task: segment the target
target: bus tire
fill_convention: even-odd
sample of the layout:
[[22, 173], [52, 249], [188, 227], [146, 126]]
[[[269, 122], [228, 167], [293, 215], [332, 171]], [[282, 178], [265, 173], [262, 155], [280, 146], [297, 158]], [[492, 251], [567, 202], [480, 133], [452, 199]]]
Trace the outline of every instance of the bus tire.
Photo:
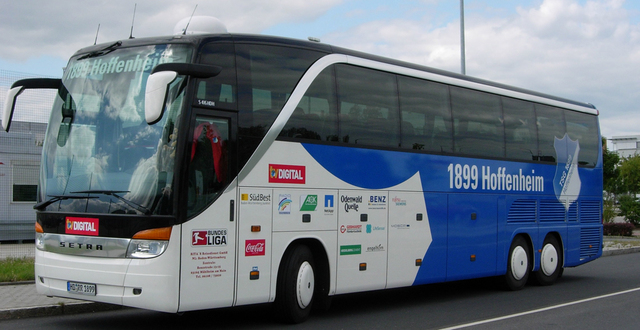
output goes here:
[[544, 286], [551, 285], [560, 277], [563, 270], [563, 254], [558, 241], [555, 236], [550, 235], [545, 240], [541, 251], [540, 262], [540, 269], [535, 272], [535, 278], [537, 283]]
[[514, 291], [522, 289], [527, 282], [529, 276], [529, 272], [531, 261], [531, 257], [529, 252], [528, 245], [523, 237], [517, 236], [513, 241], [510, 248], [509, 253], [507, 267], [507, 271], [505, 275], [505, 282], [508, 289]]
[[313, 256], [309, 248], [305, 245], [298, 245], [290, 250], [285, 256], [278, 276], [275, 306], [278, 315], [283, 322], [295, 324], [305, 321], [308, 317], [313, 305], [313, 296], [315, 288], [315, 268]]

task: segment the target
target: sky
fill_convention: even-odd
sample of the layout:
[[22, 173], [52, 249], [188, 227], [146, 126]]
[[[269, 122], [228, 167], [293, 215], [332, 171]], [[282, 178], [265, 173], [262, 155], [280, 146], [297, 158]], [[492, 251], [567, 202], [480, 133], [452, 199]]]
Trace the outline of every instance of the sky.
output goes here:
[[[460, 0], [238, 0], [234, 1], [220, 0], [107, 0], [103, 1], [81, 0], [0, 0], [0, 69], [45, 76], [61, 76], [68, 59], [76, 50], [90, 45], [129, 38], [133, 23], [133, 36], [137, 38], [172, 34], [177, 22], [195, 12], [196, 16], [215, 16], [225, 24], [229, 32], [272, 35], [303, 39], [314, 36], [325, 43], [459, 73], [461, 69], [460, 32]], [[602, 136], [640, 135], [640, 0], [525, 0], [519, 1], [479, 0], [464, 0], [466, 71], [467, 75], [592, 104], [599, 110]], [[8, 87], [0, 85], [0, 108], [4, 103], [4, 96]]]

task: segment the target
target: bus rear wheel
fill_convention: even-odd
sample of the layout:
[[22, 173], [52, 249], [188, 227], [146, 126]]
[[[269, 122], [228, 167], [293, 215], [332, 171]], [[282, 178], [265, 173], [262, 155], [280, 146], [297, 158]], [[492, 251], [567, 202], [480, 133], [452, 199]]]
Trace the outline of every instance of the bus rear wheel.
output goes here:
[[535, 278], [537, 283], [541, 285], [552, 285], [560, 276], [563, 269], [563, 254], [557, 239], [553, 236], [550, 236], [545, 239], [541, 252], [540, 261], [540, 269], [535, 272]]
[[519, 290], [523, 288], [527, 282], [529, 275], [530, 264], [531, 259], [527, 243], [521, 236], [517, 236], [513, 241], [510, 247], [507, 268], [507, 272], [505, 275], [505, 280], [507, 288], [513, 291]]
[[315, 275], [313, 255], [308, 247], [304, 245], [298, 245], [290, 250], [284, 258], [278, 277], [275, 306], [278, 314], [282, 321], [288, 323], [301, 323], [307, 319], [312, 308], [315, 285]]

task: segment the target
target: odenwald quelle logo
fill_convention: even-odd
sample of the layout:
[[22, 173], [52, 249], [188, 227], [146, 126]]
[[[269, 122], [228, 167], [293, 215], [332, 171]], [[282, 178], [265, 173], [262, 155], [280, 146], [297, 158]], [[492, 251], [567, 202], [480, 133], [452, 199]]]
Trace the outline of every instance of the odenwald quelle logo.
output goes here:
[[306, 180], [306, 170], [305, 166], [287, 165], [273, 164], [269, 164], [269, 183], [280, 183], [301, 184], [305, 184]]
[[555, 138], [554, 143], [554, 147], [556, 151], [557, 161], [557, 166], [553, 183], [555, 193], [559, 201], [564, 203], [566, 211], [573, 202], [577, 200], [581, 189], [581, 182], [578, 171], [579, 141], [572, 141], [566, 133], [562, 139]]

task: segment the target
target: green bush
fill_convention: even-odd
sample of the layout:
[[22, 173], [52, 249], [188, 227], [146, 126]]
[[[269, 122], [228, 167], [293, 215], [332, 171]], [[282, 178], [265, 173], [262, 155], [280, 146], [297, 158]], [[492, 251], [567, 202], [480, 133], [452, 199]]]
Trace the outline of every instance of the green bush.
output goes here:
[[620, 214], [632, 224], [636, 226], [640, 226], [640, 203], [636, 200], [635, 196], [629, 195], [623, 195], [618, 198], [620, 205], [619, 204]]
[[630, 223], [603, 223], [603, 235], [608, 236], [632, 236], [635, 226]]

